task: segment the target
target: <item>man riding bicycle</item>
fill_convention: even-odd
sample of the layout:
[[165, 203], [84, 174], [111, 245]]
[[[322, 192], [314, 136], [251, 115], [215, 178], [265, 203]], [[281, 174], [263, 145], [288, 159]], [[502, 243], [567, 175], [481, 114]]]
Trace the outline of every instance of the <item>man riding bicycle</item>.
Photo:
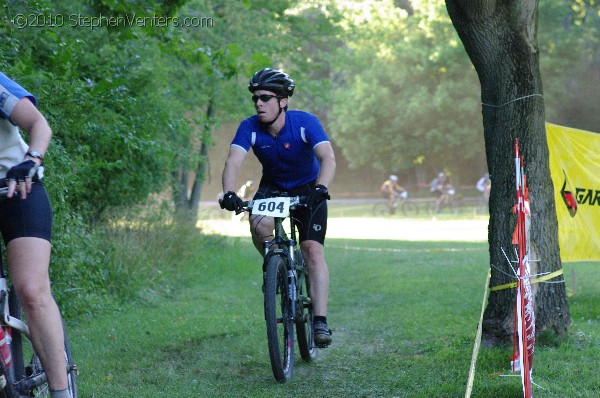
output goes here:
[[[320, 347], [329, 345], [332, 340], [326, 317], [329, 285], [329, 275], [324, 253], [324, 242], [326, 233], [328, 188], [334, 177], [336, 165], [333, 149], [321, 124], [315, 116], [306, 112], [295, 110], [288, 111], [288, 102], [295, 88], [293, 80], [286, 74], [278, 70], [267, 68], [255, 73], [250, 80], [248, 88], [255, 106], [256, 114], [242, 121], [231, 144], [222, 175], [223, 193], [222, 207], [230, 211], [242, 211], [242, 201], [235, 192], [239, 170], [251, 147], [263, 167], [262, 176], [254, 199], [269, 198], [273, 192], [286, 192], [291, 196], [307, 196], [311, 199], [308, 207], [298, 209], [295, 214], [298, 222], [300, 246], [308, 267], [308, 274], [311, 281], [310, 295], [313, 302], [315, 344]], [[274, 219], [260, 215], [250, 215], [250, 228], [254, 245], [263, 254], [263, 242], [273, 240]]]
[[395, 175], [390, 175], [388, 179], [381, 184], [380, 188], [380, 192], [384, 198], [388, 199], [388, 205], [389, 211], [391, 215], [395, 214], [398, 204], [397, 199], [402, 193], [407, 191], [403, 187], [398, 184], [398, 177]]

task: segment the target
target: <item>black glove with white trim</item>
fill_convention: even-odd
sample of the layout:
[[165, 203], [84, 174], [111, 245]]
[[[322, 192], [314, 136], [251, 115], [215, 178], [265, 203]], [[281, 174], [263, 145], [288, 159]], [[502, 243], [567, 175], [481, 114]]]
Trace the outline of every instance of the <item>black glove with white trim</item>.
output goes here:
[[309, 203], [312, 209], [314, 208], [322, 202], [330, 199], [330, 195], [329, 195], [327, 187], [321, 184], [317, 184], [311, 191], [309, 197]]
[[224, 196], [220, 203], [221, 208], [230, 211], [235, 211], [237, 215], [242, 212], [243, 208], [243, 201], [239, 198], [235, 192], [229, 190]]
[[32, 178], [36, 173], [38, 169], [38, 165], [32, 160], [26, 160], [21, 163], [12, 167], [13, 168], [9, 169], [6, 175], [7, 180], [11, 181], [15, 181], [19, 182], [24, 181], [28, 178]]

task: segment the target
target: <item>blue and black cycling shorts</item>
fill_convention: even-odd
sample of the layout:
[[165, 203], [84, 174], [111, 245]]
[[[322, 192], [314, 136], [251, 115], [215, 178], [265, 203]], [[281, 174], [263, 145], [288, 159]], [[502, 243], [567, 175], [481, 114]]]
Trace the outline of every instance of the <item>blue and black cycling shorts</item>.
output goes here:
[[[296, 209], [294, 214], [298, 231], [298, 238], [300, 242], [308, 240], [315, 241], [324, 244], [326, 234], [328, 213], [327, 201], [323, 201], [313, 209], [306, 207], [300, 207]], [[299, 196], [309, 196], [311, 190], [315, 183], [314, 182], [286, 191], [275, 185], [261, 180], [259, 187], [253, 199], [262, 199], [272, 197], [274, 192], [287, 192], [288, 196], [292, 197]]]
[[[36, 182], [32, 186], [31, 192], [27, 194], [26, 199], [21, 199], [20, 194], [16, 191], [12, 198], [4, 198], [0, 199], [0, 232], [6, 244], [14, 239], [22, 237], [32, 237], [41, 238], [51, 242], [52, 224], [52, 211], [49, 199], [44, 185], [40, 182]], [[0, 179], [1, 186], [5, 186], [5, 180]]]

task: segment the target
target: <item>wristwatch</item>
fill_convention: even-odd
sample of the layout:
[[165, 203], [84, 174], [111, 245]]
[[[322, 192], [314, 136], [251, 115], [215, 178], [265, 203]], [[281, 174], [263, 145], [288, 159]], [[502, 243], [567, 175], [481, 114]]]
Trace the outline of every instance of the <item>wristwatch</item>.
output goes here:
[[27, 157], [28, 156], [42, 160], [43, 160], [43, 156], [40, 152], [35, 150], [29, 149], [26, 153]]

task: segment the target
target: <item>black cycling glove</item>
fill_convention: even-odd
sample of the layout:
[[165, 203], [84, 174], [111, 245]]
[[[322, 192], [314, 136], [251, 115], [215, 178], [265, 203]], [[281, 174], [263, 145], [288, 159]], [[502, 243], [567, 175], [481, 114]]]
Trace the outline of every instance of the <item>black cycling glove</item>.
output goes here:
[[329, 196], [328, 189], [324, 185], [318, 184], [311, 190], [309, 198], [309, 203], [312, 208], [315, 208], [319, 204], [324, 201], [330, 199], [330, 194]]
[[15, 180], [18, 182], [25, 181], [26, 178], [32, 178], [36, 173], [38, 169], [38, 165], [32, 160], [26, 160], [21, 163], [12, 167], [13, 168], [9, 169], [6, 175], [7, 180]]
[[237, 215], [242, 212], [243, 208], [243, 201], [239, 198], [235, 192], [229, 191], [224, 196], [220, 203], [221, 208], [230, 211], [235, 211]]

